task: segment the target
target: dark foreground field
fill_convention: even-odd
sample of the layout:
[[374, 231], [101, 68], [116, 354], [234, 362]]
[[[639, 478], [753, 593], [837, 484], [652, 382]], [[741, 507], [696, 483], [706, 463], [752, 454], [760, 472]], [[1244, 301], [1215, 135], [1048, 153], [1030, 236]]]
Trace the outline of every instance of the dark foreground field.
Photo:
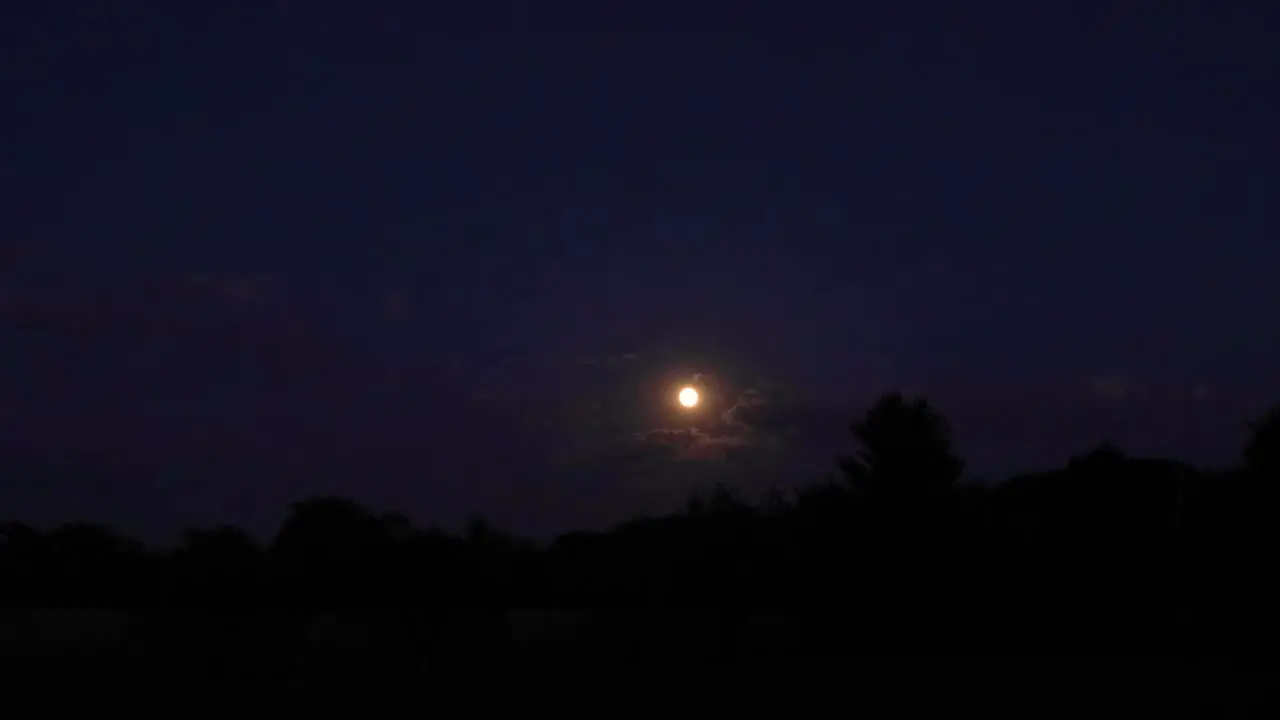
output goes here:
[[131, 612], [112, 610], [7, 610], [2, 629], [6, 717], [87, 717], [109, 713], [143, 717], [281, 718], [286, 717], [652, 717], [656, 715], [815, 717], [857, 714], [903, 716], [930, 713], [1008, 712], [1037, 717], [1121, 712], [1144, 717], [1246, 717], [1261, 712], [1263, 692], [1272, 685], [1269, 658], [1200, 653], [1171, 654], [1097, 650], [1052, 653], [959, 651], [820, 654], [805, 648], [779, 617], [758, 619], [734, 658], [718, 657], [707, 630], [686, 617], [668, 617], [641, 655], [619, 641], [617, 614], [526, 611], [509, 615], [500, 634], [482, 619], [462, 614], [449, 617], [427, 653], [416, 650], [397, 632], [331, 616], [292, 626], [294, 631], [259, 627], [256, 633], [234, 633], [234, 625], [200, 625], [198, 612], [167, 620], [160, 635]]
[[1030, 717], [1128, 716], [1133, 717], [1261, 717], [1273, 678], [1258, 670], [1219, 662], [1083, 655], [1070, 657], [972, 658], [904, 657], [885, 662], [862, 659], [827, 660], [799, 658], [717, 663], [674, 657], [636, 661], [585, 662], [557, 659], [533, 663], [509, 661], [435, 663], [412, 667], [330, 665], [270, 671], [227, 668], [216, 671], [14, 669], [6, 674], [8, 717], [85, 717], [125, 713], [133, 717], [281, 718], [285, 717], [572, 718], [693, 716], [698, 717], [914, 717], [920, 714], [994, 713]]

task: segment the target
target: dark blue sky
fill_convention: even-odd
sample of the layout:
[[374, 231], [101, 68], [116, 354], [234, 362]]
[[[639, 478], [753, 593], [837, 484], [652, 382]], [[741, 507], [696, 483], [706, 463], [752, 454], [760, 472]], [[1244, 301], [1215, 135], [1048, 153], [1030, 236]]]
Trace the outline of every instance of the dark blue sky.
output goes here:
[[[292, 498], [332, 491], [449, 526], [475, 510], [528, 533], [605, 523], [672, 504], [709, 477], [756, 488], [819, 473], [846, 443], [845, 426], [876, 393], [895, 388], [928, 393], [950, 417], [975, 475], [1052, 464], [1108, 435], [1134, 451], [1230, 463], [1249, 416], [1279, 397], [1280, 147], [1280, 10], [1269, 3], [856, 3], [828, 17], [770, 14], [748, 3], [709, 3], [663, 16], [585, 7], [435, 16], [400, 3], [129, 3], [127, 8], [65, 2], [4, 17], [0, 256], [0, 430], [12, 463], [46, 469], [0, 480], [0, 513], [42, 523], [85, 516], [160, 538], [187, 524], [231, 521], [270, 529]], [[678, 416], [662, 391], [698, 375], [712, 401], [694, 418]]]

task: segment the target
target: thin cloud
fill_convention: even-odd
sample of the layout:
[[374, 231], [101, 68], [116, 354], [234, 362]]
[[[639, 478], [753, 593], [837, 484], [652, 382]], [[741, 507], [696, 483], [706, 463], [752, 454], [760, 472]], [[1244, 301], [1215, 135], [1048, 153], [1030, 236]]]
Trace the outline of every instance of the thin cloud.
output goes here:
[[697, 429], [660, 428], [637, 434], [637, 438], [643, 446], [659, 449], [675, 461], [695, 461], [724, 460], [729, 459], [731, 449], [745, 447], [753, 443], [750, 438], [740, 435], [718, 434]]
[[[636, 438], [641, 444], [661, 448], [675, 461], [725, 461], [740, 458], [743, 451], [751, 448], [773, 446], [775, 439], [755, 424], [768, 403], [756, 389], [749, 388], [738, 393], [731, 405], [718, 416], [717, 421], [700, 427], [686, 428], [661, 427], [636, 434]], [[713, 379], [704, 374], [694, 374], [694, 383], [706, 383]]]
[[739, 393], [736, 402], [722, 414], [722, 421], [727, 425], [750, 430], [755, 429], [758, 417], [768, 404], [760, 393], [751, 387]]

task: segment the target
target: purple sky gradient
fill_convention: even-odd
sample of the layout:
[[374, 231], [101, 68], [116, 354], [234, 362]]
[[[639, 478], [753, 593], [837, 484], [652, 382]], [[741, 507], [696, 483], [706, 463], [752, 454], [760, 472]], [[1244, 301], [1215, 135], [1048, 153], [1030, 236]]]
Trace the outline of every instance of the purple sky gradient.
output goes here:
[[[739, 2], [709, 13], [627, 18], [587, 7], [500, 27], [379, 2], [360, 10], [319, 1], [284, 12], [262, 4], [28, 10], [4, 23], [7, 152], [0, 171], [0, 429], [9, 464], [47, 471], [0, 474], [0, 514], [43, 523], [78, 517], [111, 521], [149, 538], [171, 537], [182, 525], [240, 522], [266, 533], [293, 499], [330, 491], [454, 527], [475, 511], [528, 533], [599, 525], [672, 506], [711, 478], [755, 489], [821, 474], [850, 446], [846, 426], [880, 391], [926, 392], [951, 418], [974, 475], [1050, 466], [1108, 436], [1130, 449], [1220, 466], [1234, 461], [1248, 419], [1280, 396], [1280, 336], [1270, 319], [1280, 305], [1280, 217], [1271, 196], [1280, 183], [1279, 11], [1262, 2], [1225, 9], [1000, 2], [965, 11], [924, 2], [847, 8], [821, 22], [766, 14]], [[715, 390], [696, 422], [663, 403], [663, 388], [698, 374]], [[718, 416], [749, 393], [763, 404], [750, 427], [728, 426]], [[692, 425], [720, 439], [694, 452], [686, 435]]]

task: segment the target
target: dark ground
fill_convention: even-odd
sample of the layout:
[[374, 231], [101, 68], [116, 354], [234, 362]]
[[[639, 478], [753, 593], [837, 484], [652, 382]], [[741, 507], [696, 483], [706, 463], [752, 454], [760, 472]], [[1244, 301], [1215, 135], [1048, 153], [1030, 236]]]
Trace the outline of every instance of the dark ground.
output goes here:
[[[762, 644], [730, 661], [718, 661], [696, 642], [697, 627], [686, 622], [669, 629], [662, 647], [647, 656], [628, 656], [600, 642], [572, 641], [566, 619], [526, 611], [524, 637], [541, 634], [538, 643], [505, 643], [484, 635], [475, 621], [459, 621], [454, 639], [429, 658], [392, 653], [386, 641], [372, 642], [330, 620], [317, 623], [309, 641], [289, 648], [261, 637], [235, 640], [236, 652], [213, 653], [207, 641], [175, 637], [161, 651], [143, 652], [129, 634], [105, 629], [124, 615], [100, 610], [89, 621], [85, 612], [63, 611], [61, 639], [50, 639], [51, 611], [10, 613], [3, 672], [10, 717], [79, 717], [110, 712], [139, 717], [358, 717], [400, 713], [436, 717], [650, 717], [654, 715], [740, 715], [818, 717], [842, 712], [897, 716], [922, 712], [1006, 712], [1044, 716], [1115, 711], [1147, 717], [1245, 717], [1261, 712], [1264, 691], [1274, 684], [1271, 659], [1198, 654], [1076, 652], [1053, 654], [990, 652], [822, 656], [793, 647]], [[41, 622], [46, 626], [42, 648], [35, 643]], [[97, 623], [97, 635], [84, 632]]]

